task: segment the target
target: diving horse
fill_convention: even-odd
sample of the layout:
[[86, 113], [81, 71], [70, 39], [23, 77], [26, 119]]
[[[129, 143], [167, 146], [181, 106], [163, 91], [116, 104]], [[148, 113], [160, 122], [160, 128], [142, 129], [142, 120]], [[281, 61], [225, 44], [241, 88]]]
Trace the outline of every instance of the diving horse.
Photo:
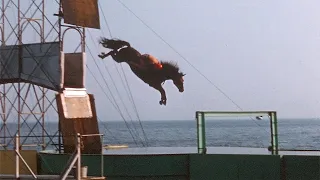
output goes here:
[[130, 67], [134, 74], [150, 86], [159, 91], [161, 95], [161, 99], [159, 102], [160, 105], [166, 105], [167, 100], [165, 91], [161, 85], [167, 80], [172, 80], [175, 85], [180, 92], [184, 92], [184, 81], [183, 77], [185, 74], [181, 72], [177, 64], [175, 63], [163, 61], [159, 61], [151, 55], [147, 54], [142, 54], [132, 47], [128, 42], [121, 40], [117, 39], [113, 39], [101, 38], [99, 42], [104, 48], [112, 49], [107, 53], [102, 52], [102, 53], [98, 55], [102, 60], [110, 55], [116, 63], [126, 62]]

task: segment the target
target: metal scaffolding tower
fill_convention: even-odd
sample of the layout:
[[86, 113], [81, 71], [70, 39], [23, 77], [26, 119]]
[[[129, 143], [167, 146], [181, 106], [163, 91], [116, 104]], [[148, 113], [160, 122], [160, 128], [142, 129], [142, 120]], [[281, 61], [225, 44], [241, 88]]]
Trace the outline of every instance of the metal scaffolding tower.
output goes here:
[[[67, 88], [84, 88], [85, 84], [84, 60], [85, 54], [85, 27], [96, 28], [100, 29], [97, 0], [5, 0], [1, 0], [0, 33], [0, 87], [0, 149], [7, 149], [15, 146], [14, 139], [17, 134], [20, 138], [20, 148], [28, 146], [40, 146], [43, 150], [55, 142], [57, 142], [59, 131], [53, 132], [45, 125], [47, 120], [58, 122], [59, 116], [62, 112], [58, 112], [58, 108], [56, 104], [56, 93], [62, 94]], [[72, 46], [77, 47], [72, 50], [65, 48], [66, 37], [71, 38], [77, 33], [81, 36], [78, 44], [72, 42]]]

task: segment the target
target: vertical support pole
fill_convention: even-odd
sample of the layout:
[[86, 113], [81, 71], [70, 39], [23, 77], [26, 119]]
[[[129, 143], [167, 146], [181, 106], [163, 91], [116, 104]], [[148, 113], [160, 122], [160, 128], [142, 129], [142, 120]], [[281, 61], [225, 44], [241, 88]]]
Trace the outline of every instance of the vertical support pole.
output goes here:
[[2, 114], [3, 126], [4, 138], [3, 143], [5, 146], [6, 147], [7, 147], [6, 140], [7, 136], [6, 138], [7, 122], [6, 106], [6, 85], [4, 84], [2, 85], [3, 87], [2, 97], [0, 97], [2, 99], [0, 100], [2, 107]]
[[45, 26], [45, 2], [46, 1], [42, 0], [42, 26], [40, 34], [41, 32], [41, 42], [44, 43], [45, 41], [44, 32], [45, 28], [44, 30]]
[[4, 46], [5, 44], [5, 36], [4, 38], [5, 34], [5, 11], [6, 7], [5, 9], [5, 4], [4, 0], [2, 0], [2, 8], [1, 15], [2, 19], [1, 17], [2, 22], [1, 25], [2, 23], [1, 32], [1, 38], [2, 44], [0, 44]]
[[[61, 35], [62, 28], [61, 27], [62, 19], [61, 21], [62, 4], [61, 0], [59, 0], [59, 3], [58, 14], [54, 14], [58, 17], [58, 28], [59, 26], [58, 33], [59, 38], [60, 46], [59, 44], [60, 49], [59, 58], [59, 64], [61, 68], [62, 64], [62, 56], [63, 46]], [[60, 120], [59, 118], [58, 131], [59, 131], [58, 136], [59, 152], [60, 154], [62, 150], [61, 145], [62, 147], [61, 137], [62, 139], [61, 132]], [[61, 71], [61, 82], [63, 82], [62, 80], [65, 78], [63, 78], [64, 74], [64, 68], [60, 69]], [[60, 86], [61, 89], [63, 87], [63, 83], [61, 83]]]
[[[3, 84], [3, 93], [0, 100], [1, 104], [2, 114], [3, 125], [4, 137], [3, 144], [6, 145], [6, 118], [5, 103], [6, 99], [5, 98], [6, 94], [5, 89], [5, 84]], [[1, 20], [2, 22], [0, 27], [1, 39], [1, 46], [4, 46], [5, 44], [5, 32], [4, 34], [5, 28], [5, 14], [4, 16], [5, 10], [5, 4], [4, 0], [2, 0], [1, 16]], [[2, 72], [1, 75], [2, 77]], [[3, 100], [2, 98], [3, 95]]]
[[[2, 96], [0, 96], [1, 99], [0, 100], [2, 112], [1, 113], [3, 124], [4, 137], [3, 144], [6, 145], [6, 114], [5, 105], [6, 97], [5, 84], [3, 84], [3, 89]], [[1, 17], [2, 17], [1, 20], [0, 30], [1, 36], [1, 46], [4, 46], [5, 44], [5, 32], [4, 34], [5, 28], [5, 5], [4, 0], [2, 0]], [[1, 72], [1, 79], [3, 74]], [[1, 66], [3, 66], [2, 63]]]
[[81, 137], [79, 133], [77, 133], [77, 178], [76, 176], [77, 180], [81, 180]]
[[[6, 125], [7, 121], [6, 123], [7, 118], [6, 113], [6, 103], [5, 105], [6, 99], [6, 86], [7, 85], [3, 84], [3, 89], [2, 96], [0, 100], [2, 107], [2, 114], [4, 137], [3, 144], [6, 145], [6, 129], [7, 129]], [[1, 18], [2, 24], [1, 22], [2, 26], [0, 27], [1, 35], [1, 46], [4, 46], [6, 44], [5, 41], [5, 9], [5, 4], [4, 0], [2, 0]], [[2, 74], [1, 75], [2, 77]]]
[[[22, 36], [21, 19], [21, 4], [20, 0], [18, 0], [18, 16], [17, 14], [18, 21], [17, 19], [18, 25], [18, 37], [19, 53], [19, 63], [18, 70], [19, 76], [18, 87], [18, 91], [17, 95], [18, 97], [18, 105], [17, 109], [18, 113], [18, 135], [22, 134], [21, 133], [20, 129], [21, 123], [21, 114], [22, 116], [21, 107], [21, 81], [20, 83], [22, 68], [22, 46], [21, 48], [22, 42]], [[20, 137], [19, 139], [19, 147], [20, 145]], [[21, 148], [20, 146], [19, 149]]]
[[103, 133], [100, 137], [101, 139], [101, 177], [105, 176], [104, 175], [104, 164], [103, 149], [103, 135], [104, 137]]
[[81, 44], [82, 48], [82, 52], [85, 52], [86, 47], [85, 40], [86, 39], [85, 32], [85, 28], [82, 28], [82, 40]]
[[278, 136], [277, 123], [277, 119], [276, 112], [270, 112], [269, 114], [270, 118], [271, 134], [271, 140], [272, 154], [274, 155], [278, 155]]
[[61, 129], [60, 124], [60, 120], [59, 118], [58, 129], [58, 151], [60, 154], [62, 150], [61, 145], [62, 147], [61, 140]]
[[[15, 153], [15, 159], [16, 171], [15, 175], [16, 179], [20, 179], [19, 170], [19, 158], [18, 153]], [[15, 143], [15, 148], [16, 152], [19, 152], [19, 136], [20, 135], [16, 134]]]
[[197, 128], [197, 133], [198, 149], [198, 153], [201, 154], [206, 154], [206, 146], [205, 129], [205, 119], [204, 114], [205, 116], [204, 112], [196, 112]]
[[[42, 150], [44, 150], [46, 149], [45, 136], [45, 105], [45, 97], [46, 95], [45, 88], [42, 88], [42, 107], [41, 111], [42, 115], [41, 117], [42, 121]], [[42, 22], [40, 30], [41, 43], [44, 43], [45, 41], [44, 33], [45, 23], [45, 4], [44, 0], [40, 1], [42, 2]]]
[[[6, 140], [7, 136], [6, 138], [7, 134], [6, 136], [7, 132], [6, 134], [7, 126], [7, 122], [6, 105], [6, 85], [4, 84], [2, 84], [3, 88], [2, 91], [3, 89], [2, 95], [0, 95], [0, 102], [2, 111], [1, 112], [2, 119], [3, 123], [3, 127], [2, 128], [4, 137], [3, 142], [2, 142], [5, 148], [8, 146], [6, 146], [7, 144]], [[1, 129], [0, 131], [1, 133]]]
[[42, 88], [42, 108], [40, 109], [41, 113], [42, 127], [42, 150], [45, 150], [46, 149], [45, 136], [45, 96], [46, 96], [45, 92], [45, 88]]

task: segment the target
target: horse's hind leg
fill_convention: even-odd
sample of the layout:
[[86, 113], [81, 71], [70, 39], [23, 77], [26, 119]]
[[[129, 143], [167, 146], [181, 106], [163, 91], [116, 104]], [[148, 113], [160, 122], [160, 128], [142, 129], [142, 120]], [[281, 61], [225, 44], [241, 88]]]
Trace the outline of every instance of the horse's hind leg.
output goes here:
[[116, 56], [116, 51], [111, 51], [107, 53], [107, 54], [103, 52], [101, 52], [101, 54], [97, 55], [102, 59], [103, 59], [109, 56], [110, 54], [114, 60]]
[[97, 56], [100, 57], [102, 59], [106, 58], [108, 55], [106, 53], [102, 52], [100, 52], [102, 53]]

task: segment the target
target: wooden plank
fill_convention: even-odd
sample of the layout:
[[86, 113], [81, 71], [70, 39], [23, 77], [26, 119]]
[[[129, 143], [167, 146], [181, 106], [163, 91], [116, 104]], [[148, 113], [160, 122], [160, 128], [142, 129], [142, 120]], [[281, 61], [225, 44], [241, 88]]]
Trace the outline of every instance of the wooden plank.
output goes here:
[[85, 27], [100, 29], [100, 22], [98, 5], [97, 0], [62, 0], [62, 4], [63, 12], [64, 23]]
[[[94, 96], [91, 94], [88, 95], [90, 102], [88, 106], [91, 106], [92, 116], [87, 118], [70, 118], [66, 117], [64, 112], [65, 110], [63, 104], [62, 105], [63, 94], [57, 94], [56, 99], [59, 115], [59, 120], [60, 130], [62, 134], [63, 144], [65, 153], [72, 153], [75, 149], [75, 138], [77, 133], [80, 133], [81, 135], [92, 134], [99, 134], [99, 130], [94, 100]], [[101, 146], [102, 144], [100, 136], [90, 136], [88, 137], [82, 137], [82, 153], [87, 154], [97, 154], [101, 153]]]

